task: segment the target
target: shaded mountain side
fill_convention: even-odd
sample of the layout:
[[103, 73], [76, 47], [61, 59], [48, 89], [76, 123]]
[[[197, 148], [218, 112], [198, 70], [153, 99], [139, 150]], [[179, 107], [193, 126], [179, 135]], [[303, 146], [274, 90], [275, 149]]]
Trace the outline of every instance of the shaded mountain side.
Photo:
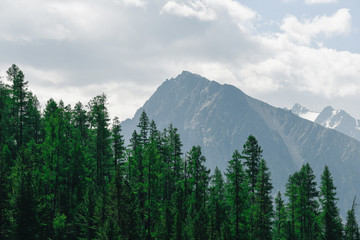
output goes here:
[[359, 177], [360, 167], [360, 142], [333, 130], [325, 128], [315, 123], [303, 119], [284, 109], [276, 108], [258, 100], [251, 98], [235, 87], [230, 85], [221, 85], [213, 81], [208, 80], [198, 75], [183, 71], [178, 77], [167, 80], [162, 84], [145, 104], [136, 113], [133, 119], [128, 119], [122, 123], [123, 133], [127, 142], [136, 126], [142, 110], [146, 111], [150, 119], [154, 119], [159, 129], [165, 128], [171, 123], [178, 128], [184, 146], [183, 152], [189, 151], [192, 145], [200, 145], [207, 160], [207, 164], [212, 170], [217, 166], [224, 172], [234, 150], [242, 151], [242, 147], [249, 135], [254, 135], [263, 149], [263, 155], [272, 173], [272, 181], [274, 185], [274, 191], [283, 190], [290, 174], [300, 169], [302, 163], [309, 162], [318, 178], [318, 183], [325, 164], [329, 166], [334, 178], [340, 198], [339, 206], [344, 217], [346, 211], [350, 208], [354, 195], [360, 193]]

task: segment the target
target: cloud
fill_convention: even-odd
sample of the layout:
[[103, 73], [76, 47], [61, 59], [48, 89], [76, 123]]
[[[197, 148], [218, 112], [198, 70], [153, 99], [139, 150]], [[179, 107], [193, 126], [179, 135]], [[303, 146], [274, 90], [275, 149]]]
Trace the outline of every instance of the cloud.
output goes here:
[[335, 3], [339, 1], [337, 0], [305, 0], [305, 3], [308, 4], [322, 4], [331, 3]]
[[237, 1], [231, 0], [207, 0], [207, 3], [211, 6], [219, 8], [225, 9], [228, 14], [241, 30], [246, 32], [252, 28], [254, 24], [252, 24], [255, 19], [259, 17], [259, 16], [256, 12], [249, 8], [241, 4]]
[[213, 21], [218, 19], [218, 14], [224, 17], [224, 13], [229, 16], [237, 25], [242, 31], [247, 31], [251, 29], [253, 20], [258, 16], [254, 11], [236, 1], [232, 0], [199, 0], [193, 1], [183, 1], [181, 3], [174, 1], [168, 1], [163, 7], [161, 11], [162, 13], [166, 13], [184, 17], [196, 18], [202, 21]]
[[7, 41], [22, 42], [38, 41], [39, 40], [72, 41], [79, 38], [88, 39], [102, 34], [106, 31], [103, 27], [109, 18], [108, 6], [92, 1], [49, 1], [33, 0], [29, 1], [23, 0], [12, 1], [8, 0], [2, 0], [6, 2], [1, 6], [0, 11], [0, 40], [3, 39]]
[[105, 92], [109, 98], [109, 108], [113, 115], [117, 115], [123, 120], [127, 117], [131, 117], [135, 112], [164, 80], [178, 75], [183, 70], [188, 70], [202, 75], [212, 80], [235, 85], [247, 93], [275, 105], [293, 99], [293, 95], [306, 94], [325, 99], [355, 97], [360, 97], [360, 65], [359, 54], [327, 48], [327, 39], [352, 35], [351, 17], [350, 10], [340, 9], [332, 14], [324, 15], [306, 19], [293, 16], [286, 16], [265, 33], [260, 28], [264, 22], [259, 13], [236, 0], [179, 0], [125, 1], [59, 0], [48, 1], [34, 0], [1, 0], [0, 5], [0, 69], [2, 74], [13, 63], [17, 63], [24, 72], [31, 88], [44, 105], [50, 96], [72, 104], [80, 100], [85, 104], [95, 95]]
[[217, 16], [214, 10], [206, 6], [204, 2], [200, 1], [190, 1], [187, 3], [178, 3], [174, 1], [168, 1], [163, 7], [161, 11], [161, 12], [175, 15], [179, 16], [192, 18], [196, 18], [202, 21], [212, 21], [217, 19]]
[[125, 5], [138, 7], [145, 8], [145, 7], [147, 3], [146, 1], [142, 0], [123, 0], [123, 2]]
[[319, 36], [323, 35], [328, 38], [339, 35], [345, 35], [349, 33], [351, 29], [351, 16], [348, 9], [339, 9], [336, 13], [331, 16], [318, 16], [310, 20], [306, 19], [301, 22], [294, 16], [289, 15], [284, 19], [282, 24], [280, 28], [283, 30], [286, 36], [289, 40], [294, 41], [300, 44], [308, 45], [315, 39]]

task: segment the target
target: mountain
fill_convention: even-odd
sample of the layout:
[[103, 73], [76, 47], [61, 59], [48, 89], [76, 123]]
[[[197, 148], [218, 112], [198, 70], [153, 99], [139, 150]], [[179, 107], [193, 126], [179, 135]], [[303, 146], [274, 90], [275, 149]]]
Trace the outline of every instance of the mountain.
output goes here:
[[305, 107], [300, 105], [300, 104], [297, 103], [291, 108], [291, 112], [299, 116], [300, 117], [308, 120], [314, 122], [316, 118], [317, 118], [320, 113], [311, 111]]
[[200, 145], [207, 160], [208, 167], [214, 169], [216, 165], [224, 172], [234, 150], [242, 151], [242, 147], [250, 134], [254, 135], [263, 149], [263, 156], [272, 172], [271, 176], [275, 191], [284, 189], [289, 176], [299, 169], [304, 163], [309, 162], [317, 177], [317, 182], [320, 183], [320, 177], [325, 165], [328, 165], [333, 176], [340, 198], [339, 205], [343, 216], [351, 206], [354, 196], [360, 194], [360, 154], [360, 142], [332, 129], [328, 129], [317, 124], [299, 117], [288, 110], [277, 108], [248, 96], [236, 87], [207, 80], [201, 76], [184, 71], [177, 77], [165, 81], [137, 112], [133, 118], [122, 122], [123, 133], [126, 139], [129, 139], [138, 122], [141, 113], [144, 109], [150, 118], [156, 122], [159, 130], [165, 128], [171, 123], [178, 128], [183, 144], [183, 152], [189, 151], [192, 145]]
[[295, 114], [303, 118], [314, 122], [319, 124], [324, 127], [336, 130], [359, 141], [360, 141], [360, 120], [357, 120], [353, 117], [343, 110], [336, 110], [329, 106], [325, 107], [320, 113], [313, 112], [302, 106], [296, 103], [291, 110]]

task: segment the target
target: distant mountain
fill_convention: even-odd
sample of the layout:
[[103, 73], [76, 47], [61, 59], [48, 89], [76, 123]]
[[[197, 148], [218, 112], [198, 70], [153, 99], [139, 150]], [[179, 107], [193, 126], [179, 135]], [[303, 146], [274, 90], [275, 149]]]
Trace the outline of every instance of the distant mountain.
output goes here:
[[346, 135], [356, 139], [356, 140], [360, 141], [360, 120], [357, 120], [353, 117], [343, 110], [336, 110], [329, 106], [325, 107], [320, 113], [313, 112], [302, 106], [296, 103], [291, 110], [295, 114], [305, 119], [307, 119], [327, 128], [333, 129], [342, 133], [346, 134]]
[[144, 109], [150, 118], [155, 120], [159, 129], [165, 128], [171, 123], [178, 128], [184, 145], [183, 152], [189, 151], [192, 145], [200, 145], [207, 160], [208, 167], [214, 169], [216, 165], [224, 172], [235, 148], [242, 152], [242, 147], [249, 135], [254, 135], [263, 149], [263, 155], [272, 173], [271, 177], [275, 190], [284, 190], [289, 175], [300, 169], [303, 163], [309, 162], [318, 178], [316, 182], [320, 183], [320, 176], [326, 163], [328, 165], [333, 175], [340, 199], [339, 204], [343, 216], [350, 207], [354, 196], [360, 194], [360, 142], [343, 134], [298, 117], [290, 111], [274, 107], [248, 96], [236, 87], [207, 80], [201, 76], [185, 71], [178, 76], [164, 82], [144, 105], [136, 113], [133, 119], [128, 119], [122, 123], [123, 133], [126, 139], [129, 139], [138, 122], [141, 113]]
[[311, 121], [314, 122], [316, 118], [317, 118], [320, 113], [311, 111], [305, 107], [297, 103], [292, 107], [291, 112], [292, 112], [300, 117]]

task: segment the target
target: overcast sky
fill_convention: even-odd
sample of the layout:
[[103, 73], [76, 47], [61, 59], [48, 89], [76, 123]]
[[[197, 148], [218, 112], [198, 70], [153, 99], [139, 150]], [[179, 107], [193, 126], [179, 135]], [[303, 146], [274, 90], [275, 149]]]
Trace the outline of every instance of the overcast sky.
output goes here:
[[36, 94], [43, 105], [50, 97], [71, 104], [81, 101], [86, 104], [91, 98], [103, 92], [108, 95], [110, 114], [123, 120], [133, 116], [136, 110], [141, 107], [163, 81], [176, 76], [185, 70], [197, 73], [211, 80], [235, 85], [249, 95], [279, 107], [290, 107], [296, 102], [318, 112], [328, 105], [345, 110], [360, 120], [360, 0], [150, 0], [0, 0], [0, 75], [4, 76], [7, 69], [13, 62], [22, 69], [32, 91]]

